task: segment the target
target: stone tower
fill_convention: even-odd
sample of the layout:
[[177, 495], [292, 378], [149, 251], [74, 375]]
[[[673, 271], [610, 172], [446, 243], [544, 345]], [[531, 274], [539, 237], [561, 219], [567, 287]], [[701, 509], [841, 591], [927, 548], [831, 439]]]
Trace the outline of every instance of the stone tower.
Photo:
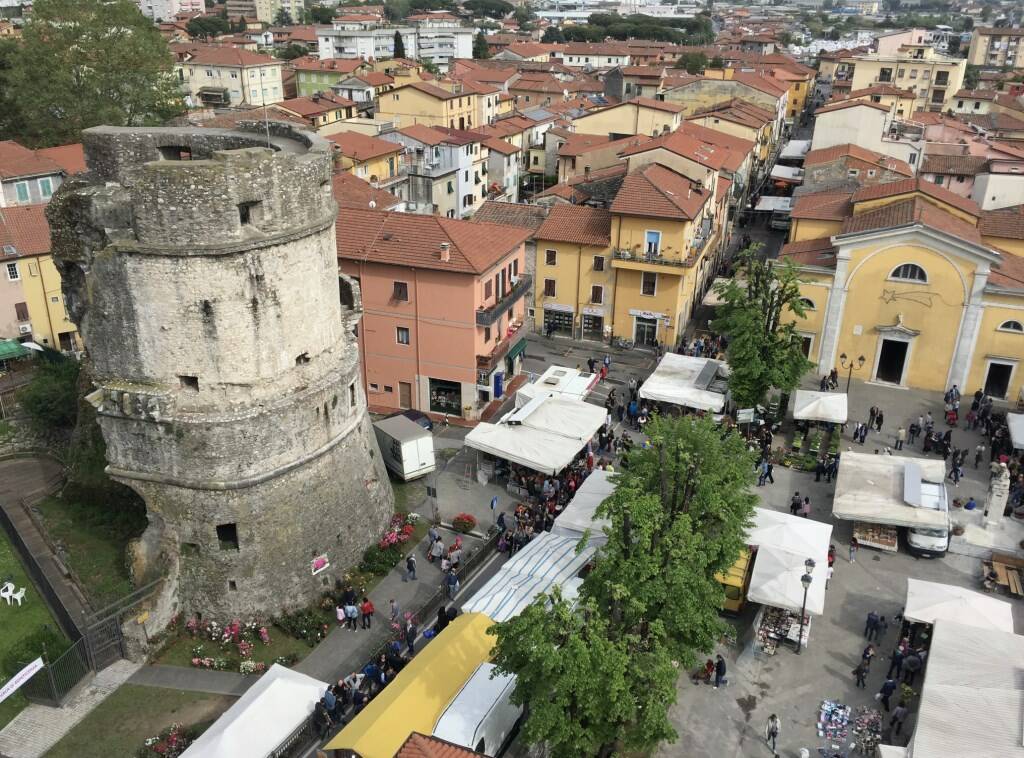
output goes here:
[[[365, 547], [379, 537], [392, 511], [393, 497], [367, 414], [354, 329], [361, 311], [357, 284], [338, 275], [335, 239], [336, 206], [331, 193], [331, 155], [327, 141], [281, 124], [254, 123], [235, 130], [97, 127], [83, 132], [88, 173], [64, 186], [48, 210], [69, 312], [83, 334], [97, 389], [90, 396], [107, 446], [108, 474], [139, 492], [146, 503], [150, 527], [131, 549], [135, 574], [167, 573], [159, 617], [181, 610], [224, 618], [256, 612], [273, 613], [300, 607], [317, 598], [335, 571], [357, 564]], [[314, 575], [313, 559], [326, 555], [331, 567]]]

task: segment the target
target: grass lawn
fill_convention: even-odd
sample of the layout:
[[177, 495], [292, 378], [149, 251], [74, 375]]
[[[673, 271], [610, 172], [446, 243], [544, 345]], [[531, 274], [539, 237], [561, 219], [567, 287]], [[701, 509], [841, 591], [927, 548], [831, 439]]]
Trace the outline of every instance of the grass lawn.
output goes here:
[[[195, 646], [202, 644], [204, 648], [204, 655], [211, 657], [225, 657], [232, 661], [233, 665], [229, 670], [237, 671], [240, 660], [235, 645], [228, 646], [228, 650], [222, 652], [219, 645], [212, 641], [192, 637], [185, 633], [169, 641], [153, 660], [153, 663], [191, 667], [192, 651]], [[256, 642], [252, 655], [252, 660], [266, 663], [268, 667], [279, 657], [294, 655], [301, 661], [312, 649], [305, 640], [293, 638], [277, 627], [269, 627], [271, 643], [265, 646], [262, 642]]]
[[[0, 661], [4, 660], [11, 649], [20, 640], [45, 625], [49, 625], [63, 637], [63, 633], [52, 617], [45, 603], [29, 579], [23, 566], [13, 547], [4, 533], [0, 530], [0, 581], [8, 580], [14, 583], [17, 589], [26, 587], [26, 593], [21, 605], [0, 603]], [[20, 693], [16, 693], [0, 704], [0, 729], [28, 704]], [[8, 677], [5, 673], [0, 673], [0, 681], [6, 681]]]
[[154, 736], [175, 722], [184, 726], [209, 725], [234, 702], [235, 698], [230, 697], [125, 684], [120, 687], [79, 723], [47, 753], [47, 758], [107, 758], [111, 756], [133, 756], [147, 738]]
[[392, 479], [391, 483], [393, 488], [395, 499], [395, 511], [399, 513], [408, 513], [418, 507], [426, 497], [426, 482], [424, 477], [407, 482]]
[[128, 574], [125, 557], [125, 550], [128, 540], [135, 535], [127, 533], [124, 526], [106, 519], [101, 509], [87, 507], [56, 497], [46, 497], [35, 506], [52, 541], [64, 548], [68, 562], [83, 584], [91, 602], [97, 609], [110, 604], [130, 593], [133, 589]]

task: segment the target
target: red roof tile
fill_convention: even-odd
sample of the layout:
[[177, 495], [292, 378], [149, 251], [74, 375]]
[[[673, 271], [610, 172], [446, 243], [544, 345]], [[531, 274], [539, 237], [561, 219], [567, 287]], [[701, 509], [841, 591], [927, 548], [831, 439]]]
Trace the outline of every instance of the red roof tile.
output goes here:
[[348, 172], [342, 172], [332, 175], [332, 189], [334, 197], [340, 208], [365, 209], [370, 208], [370, 202], [375, 203], [374, 207], [381, 210], [387, 210], [402, 203], [401, 199], [386, 190], [376, 188], [364, 180]]
[[42, 151], [33, 151], [11, 140], [0, 141], [0, 178], [9, 179], [50, 174], [56, 174], [62, 172], [62, 166], [53, 159], [42, 154]]
[[978, 217], [981, 211], [977, 203], [972, 200], [960, 196], [934, 183], [917, 178], [910, 178], [894, 182], [860, 187], [854, 194], [851, 199], [854, 204], [864, 201], [895, 196], [915, 192], [919, 192], [972, 215]]
[[921, 162], [920, 173], [925, 174], [929, 173], [968, 176], [974, 176], [982, 172], [988, 166], [989, 158], [983, 156], [959, 155], [926, 154]]
[[841, 234], [846, 235], [920, 224], [976, 244], [982, 244], [981, 236], [975, 226], [939, 209], [922, 198], [916, 197], [883, 206], [848, 218], [843, 224]]
[[393, 758], [478, 758], [480, 754], [468, 749], [454, 744], [433, 736], [426, 736], [417, 732], [412, 732]]
[[1024, 239], [1024, 204], [996, 210], [983, 210], [978, 223], [978, 228], [982, 235], [1018, 239]]
[[787, 243], [783, 246], [780, 252], [780, 258], [788, 259], [798, 266], [812, 266], [834, 268], [836, 263], [835, 254], [835, 248], [830, 239], [826, 237]]
[[548, 214], [547, 208], [539, 205], [488, 200], [481, 204], [480, 208], [473, 214], [471, 221], [501, 224], [510, 226], [514, 226], [535, 231], [544, 223]]
[[700, 189], [688, 178], [659, 164], [650, 164], [627, 174], [611, 208], [612, 213], [637, 216], [667, 218], [674, 220], [695, 219], [711, 195], [708, 190]]
[[558, 204], [551, 207], [547, 218], [534, 235], [539, 240], [546, 240], [596, 246], [606, 246], [610, 244], [611, 216], [608, 210], [579, 205]]
[[82, 143], [75, 143], [66, 145], [37, 150], [38, 154], [55, 162], [69, 175], [73, 174], [84, 173], [87, 169], [84, 156], [84, 151]]
[[1001, 262], [992, 268], [988, 280], [990, 284], [1003, 287], [1017, 289], [1024, 289], [1024, 258], [1013, 254], [1003, 253]]
[[824, 192], [803, 194], [796, 197], [791, 209], [791, 217], [795, 219], [828, 220], [844, 220], [852, 213], [852, 207], [850, 200], [851, 194], [847, 192]]
[[339, 152], [343, 155], [354, 160], [363, 161], [393, 153], [398, 153], [402, 151], [402, 146], [385, 140], [351, 131], [343, 131], [327, 136], [327, 139], [335, 143]]
[[317, 95], [289, 99], [273, 105], [272, 108], [284, 109], [301, 116], [308, 117], [316, 116], [336, 110], [356, 106], [355, 101], [327, 92]]
[[341, 74], [350, 74], [363, 67], [368, 65], [362, 58], [338, 58], [318, 59], [311, 56], [304, 56], [292, 60], [289, 65], [296, 70], [337, 72]]
[[225, 66], [251, 66], [282, 65], [282, 61], [273, 57], [248, 51], [238, 47], [229, 46], [203, 45], [189, 44], [186, 54], [188, 62], [198, 65]]
[[863, 100], [841, 100], [841, 101], [830, 104], [815, 110], [815, 115], [824, 114], [855, 107], [866, 107], [881, 111], [885, 113], [889, 113], [889, 108], [879, 103], [875, 103]]
[[909, 177], [913, 176], [913, 170], [906, 162], [853, 144], [843, 144], [811, 151], [807, 153], [804, 159], [804, 168], [831, 162], [843, 157], [851, 158], [864, 163], [897, 172]]
[[48, 253], [51, 249], [50, 231], [45, 212], [46, 204], [31, 205], [0, 208], [0, 252], [6, 246], [13, 246], [16, 251], [13, 255], [22, 256]]

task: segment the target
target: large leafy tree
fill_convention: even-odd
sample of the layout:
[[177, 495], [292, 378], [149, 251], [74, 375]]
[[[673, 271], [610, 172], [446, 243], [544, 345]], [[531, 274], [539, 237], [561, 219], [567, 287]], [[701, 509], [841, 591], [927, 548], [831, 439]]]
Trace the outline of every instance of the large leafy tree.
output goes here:
[[487, 40], [485, 36], [482, 32], [478, 32], [474, 38], [473, 49], [473, 59], [486, 59], [490, 57], [490, 53]]
[[82, 129], [103, 124], [123, 126], [157, 124], [183, 111], [182, 97], [172, 72], [172, 59], [165, 40], [131, 0], [36, 0], [31, 18], [25, 26], [21, 47], [0, 84], [0, 91], [7, 89], [21, 117], [10, 136], [35, 148], [79, 141]]
[[194, 38], [200, 38], [207, 41], [219, 35], [228, 33], [231, 29], [231, 25], [226, 18], [212, 15], [207, 15], [203, 16], [197, 16], [189, 20], [186, 28], [189, 34]]
[[718, 614], [724, 595], [714, 576], [732, 565], [745, 544], [745, 530], [756, 499], [750, 492], [754, 462], [742, 439], [734, 433], [724, 433], [708, 418], [653, 419], [648, 427], [652, 448], [631, 453], [628, 471], [619, 476], [615, 494], [601, 505], [596, 515], [608, 519], [607, 541], [581, 588], [575, 612], [556, 593], [540, 598], [520, 615], [493, 628], [497, 635], [494, 660], [500, 670], [518, 677], [512, 700], [530, 707], [523, 734], [529, 743], [546, 742], [554, 755], [610, 755], [615, 752], [646, 751], [677, 736], [666, 715], [674, 700], [677, 675], [713, 649], [724, 628]]
[[791, 262], [778, 263], [762, 260], [757, 253], [759, 246], [755, 245], [740, 254], [737, 278], [716, 285], [716, 291], [724, 301], [712, 326], [717, 331], [728, 336], [727, 358], [731, 369], [729, 388], [734, 401], [741, 407], [751, 407], [762, 402], [772, 386], [787, 392], [795, 388], [803, 375], [812, 365], [804, 356], [801, 336], [796, 330], [796, 317], [804, 318], [805, 308], [800, 295], [798, 272]]

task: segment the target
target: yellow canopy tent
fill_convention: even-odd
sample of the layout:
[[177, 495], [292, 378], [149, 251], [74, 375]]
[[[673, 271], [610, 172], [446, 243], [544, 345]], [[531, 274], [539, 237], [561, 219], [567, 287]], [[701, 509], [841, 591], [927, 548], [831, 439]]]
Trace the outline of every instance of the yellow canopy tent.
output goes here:
[[325, 747], [329, 750], [351, 750], [366, 758], [392, 758], [413, 731], [430, 735], [443, 711], [478, 667], [488, 661], [495, 640], [485, 632], [494, 622], [484, 614], [468, 613], [459, 616], [410, 661], [390, 684]]

